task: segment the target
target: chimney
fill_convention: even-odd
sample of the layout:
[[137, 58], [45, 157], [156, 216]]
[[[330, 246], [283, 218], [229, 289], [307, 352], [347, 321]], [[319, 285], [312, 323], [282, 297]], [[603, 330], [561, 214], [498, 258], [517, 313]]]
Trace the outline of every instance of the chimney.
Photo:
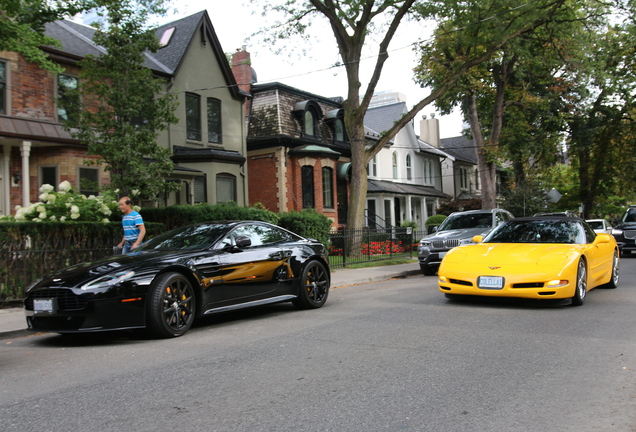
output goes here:
[[439, 119], [435, 118], [435, 114], [433, 112], [430, 119], [425, 115], [422, 116], [422, 120], [420, 120], [420, 139], [436, 148], [440, 148], [440, 138], [439, 123]]
[[253, 81], [254, 74], [251, 65], [250, 53], [245, 50], [245, 46], [233, 53], [231, 60], [231, 68], [236, 81], [240, 89], [248, 93], [251, 93], [251, 85]]

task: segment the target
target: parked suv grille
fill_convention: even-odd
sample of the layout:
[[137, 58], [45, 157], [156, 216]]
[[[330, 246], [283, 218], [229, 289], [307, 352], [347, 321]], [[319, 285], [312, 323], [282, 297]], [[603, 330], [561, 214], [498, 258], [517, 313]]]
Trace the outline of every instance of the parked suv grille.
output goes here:
[[432, 241], [432, 245], [434, 249], [448, 249], [453, 248], [459, 246], [459, 239], [449, 239], [447, 240], [436, 240]]
[[623, 233], [624, 237], [627, 239], [632, 239], [636, 238], [636, 230], [625, 230]]
[[49, 289], [47, 290], [43, 290], [31, 292], [25, 300], [25, 310], [33, 310], [34, 299], [45, 299], [56, 298], [58, 307], [60, 311], [80, 310], [86, 307], [87, 302], [82, 298], [74, 294], [71, 290], [65, 289]]

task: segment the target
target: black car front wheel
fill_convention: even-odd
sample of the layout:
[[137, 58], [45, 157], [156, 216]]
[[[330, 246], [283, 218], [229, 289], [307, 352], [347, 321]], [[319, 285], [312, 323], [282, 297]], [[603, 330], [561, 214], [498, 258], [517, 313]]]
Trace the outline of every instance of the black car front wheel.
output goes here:
[[303, 270], [302, 274], [297, 298], [292, 301], [295, 306], [302, 309], [311, 309], [320, 308], [325, 303], [328, 296], [330, 285], [330, 276], [324, 265], [318, 261], [313, 260], [308, 263]]
[[159, 276], [151, 288], [148, 303], [148, 330], [153, 336], [166, 338], [180, 336], [186, 333], [191, 326], [195, 316], [195, 298], [194, 291], [190, 283], [181, 273], [167, 273]]

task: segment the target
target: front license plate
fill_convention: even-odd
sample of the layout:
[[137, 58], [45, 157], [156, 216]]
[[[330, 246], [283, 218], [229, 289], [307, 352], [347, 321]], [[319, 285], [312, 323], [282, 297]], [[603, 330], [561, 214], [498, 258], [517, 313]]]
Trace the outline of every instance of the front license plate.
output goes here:
[[34, 302], [33, 306], [34, 310], [34, 313], [41, 313], [39, 314], [46, 313], [53, 313], [54, 311], [54, 299], [35, 299]]
[[487, 289], [498, 290], [503, 288], [504, 284], [504, 278], [499, 276], [480, 276], [478, 279], [478, 287], [481, 289]]
[[447, 252], [439, 252], [438, 255], [440, 260], [445, 256]]

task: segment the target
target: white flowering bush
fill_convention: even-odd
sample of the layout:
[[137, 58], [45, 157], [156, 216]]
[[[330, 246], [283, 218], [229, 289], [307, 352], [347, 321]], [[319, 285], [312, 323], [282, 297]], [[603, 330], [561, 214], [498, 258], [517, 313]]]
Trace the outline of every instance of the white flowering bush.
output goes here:
[[66, 221], [89, 222], [109, 222], [113, 212], [118, 211], [118, 202], [115, 198], [116, 191], [109, 191], [99, 196], [91, 195], [87, 197], [77, 192], [68, 181], [63, 181], [58, 187], [58, 192], [52, 185], [46, 184], [39, 189], [40, 194], [39, 198], [40, 202], [34, 203], [26, 207], [16, 206], [16, 216], [5, 216], [1, 220], [22, 221]]

